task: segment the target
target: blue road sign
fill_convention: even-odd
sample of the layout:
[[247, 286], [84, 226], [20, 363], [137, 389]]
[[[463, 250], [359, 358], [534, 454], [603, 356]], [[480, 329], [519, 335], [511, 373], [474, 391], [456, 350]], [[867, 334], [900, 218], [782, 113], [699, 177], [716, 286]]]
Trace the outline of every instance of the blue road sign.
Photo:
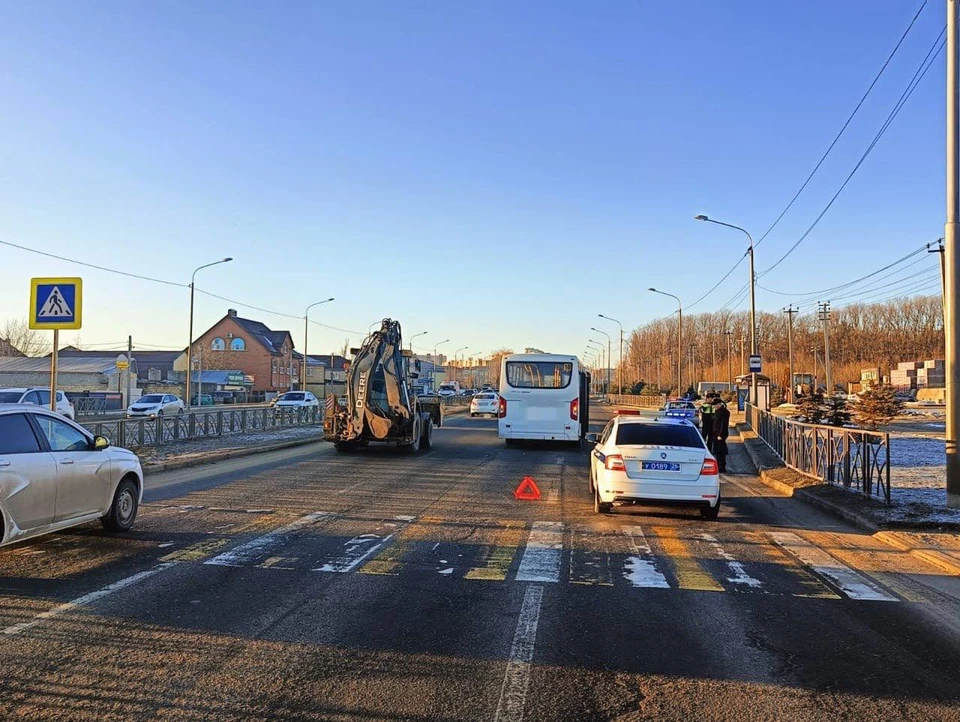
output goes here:
[[82, 316], [82, 280], [78, 278], [34, 278], [31, 282], [31, 308], [29, 325], [31, 329], [66, 330], [81, 328]]

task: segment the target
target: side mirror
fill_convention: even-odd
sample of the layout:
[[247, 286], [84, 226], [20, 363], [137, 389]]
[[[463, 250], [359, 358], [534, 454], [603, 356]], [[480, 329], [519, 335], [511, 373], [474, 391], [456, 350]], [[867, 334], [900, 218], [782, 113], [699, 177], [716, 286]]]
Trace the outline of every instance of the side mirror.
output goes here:
[[589, 433], [585, 435], [585, 441], [589, 443], [595, 444], [595, 445], [599, 443], [599, 434], [595, 433]]
[[110, 441], [106, 437], [98, 435], [94, 437], [93, 444], [94, 450], [104, 450], [110, 446]]

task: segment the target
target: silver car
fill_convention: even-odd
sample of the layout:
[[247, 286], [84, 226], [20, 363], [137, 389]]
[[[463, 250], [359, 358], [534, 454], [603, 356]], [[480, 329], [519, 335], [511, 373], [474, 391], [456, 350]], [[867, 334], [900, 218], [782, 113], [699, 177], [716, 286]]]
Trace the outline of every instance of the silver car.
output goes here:
[[132, 527], [142, 499], [143, 477], [139, 459], [128, 450], [111, 446], [106, 438], [93, 435], [72, 421], [41, 407], [7, 404], [0, 404], [0, 546], [85, 523], [99, 519], [108, 531], [125, 532]]
[[157, 394], [145, 394], [138, 400], [131, 404], [127, 410], [127, 417], [147, 417], [151, 418], [177, 416], [183, 414], [185, 409], [185, 403], [178, 397], [171, 394]]

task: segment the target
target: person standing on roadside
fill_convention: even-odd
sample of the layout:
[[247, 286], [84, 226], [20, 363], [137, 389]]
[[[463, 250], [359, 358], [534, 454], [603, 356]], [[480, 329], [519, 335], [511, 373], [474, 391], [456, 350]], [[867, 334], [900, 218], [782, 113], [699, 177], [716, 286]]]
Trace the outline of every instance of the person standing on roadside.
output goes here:
[[713, 422], [714, 402], [716, 398], [713, 394], [707, 394], [704, 404], [700, 407], [701, 433], [706, 442], [709, 451], [713, 452], [714, 429]]
[[726, 405], [718, 395], [713, 400], [713, 411], [712, 416], [713, 426], [712, 430], [713, 446], [711, 450], [717, 460], [720, 473], [726, 473], [726, 461], [728, 453], [727, 440], [729, 434], [730, 412]]

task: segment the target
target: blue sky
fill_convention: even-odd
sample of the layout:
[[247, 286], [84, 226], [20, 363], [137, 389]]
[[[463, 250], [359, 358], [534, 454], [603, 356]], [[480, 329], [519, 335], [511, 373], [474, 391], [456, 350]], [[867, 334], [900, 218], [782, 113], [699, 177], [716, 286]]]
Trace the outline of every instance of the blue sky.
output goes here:
[[[672, 302], [645, 291], [655, 283], [691, 303], [726, 272], [746, 247], [739, 233], [691, 220], [698, 212], [751, 228], [756, 238], [773, 222], [827, 146], [922, 3], [897, 0], [812, 0], [804, 3], [496, 2], [117, 2], [7, 2], [0, 6], [0, 240], [184, 284], [196, 266], [229, 254], [234, 263], [200, 272], [198, 287], [247, 303], [301, 317], [309, 302], [336, 296], [312, 317], [343, 329], [362, 330], [385, 315], [401, 319], [408, 334], [427, 329], [422, 346], [449, 337], [448, 352], [462, 345], [482, 354], [501, 346], [580, 353], [600, 311], [633, 326], [672, 312]], [[943, 62], [942, 55], [837, 203], [793, 256], [762, 280], [768, 288], [802, 292], [844, 283], [943, 235]], [[83, 275], [85, 291], [83, 343], [106, 345], [132, 334], [138, 344], [186, 346], [188, 290], [110, 275], [1, 246], [0, 320], [26, 316], [30, 276]], [[943, 1], [930, 2], [880, 83], [804, 195], [757, 251], [757, 270], [765, 269], [793, 243], [824, 206], [876, 132], [944, 24]], [[717, 310], [747, 281], [745, 265], [694, 311]], [[197, 327], [213, 324], [230, 304], [200, 296]], [[302, 321], [239, 308], [243, 314], [302, 336]], [[313, 328], [311, 350], [328, 350], [343, 343], [344, 332]], [[760, 308], [780, 309], [784, 298], [759, 291]]]

